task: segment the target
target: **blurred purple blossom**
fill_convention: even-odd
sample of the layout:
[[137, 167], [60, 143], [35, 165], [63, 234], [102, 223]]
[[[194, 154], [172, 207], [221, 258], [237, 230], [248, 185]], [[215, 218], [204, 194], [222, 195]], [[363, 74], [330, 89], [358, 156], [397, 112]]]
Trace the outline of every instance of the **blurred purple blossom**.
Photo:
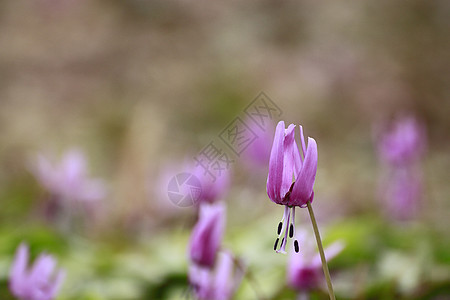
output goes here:
[[200, 181], [201, 185], [201, 192], [197, 199], [198, 203], [212, 203], [224, 197], [229, 188], [230, 184], [230, 171], [226, 170], [222, 170], [214, 179], [200, 166], [196, 166], [191, 169], [191, 173]]
[[394, 164], [396, 165], [408, 163], [417, 159], [422, 155], [426, 148], [426, 135], [424, 126], [412, 116], [398, 118], [390, 127], [389, 129], [381, 133], [378, 139], [378, 150], [380, 158], [390, 164]]
[[[230, 170], [221, 170], [214, 179], [203, 167], [198, 165], [186, 159], [184, 161], [168, 164], [163, 167], [159, 173], [157, 180], [149, 180], [149, 192], [155, 194], [157, 198], [167, 198], [173, 204], [179, 207], [186, 207], [194, 205], [198, 206], [204, 204], [212, 204], [224, 198], [230, 187]], [[166, 205], [168, 202], [157, 204], [167, 213], [174, 213], [177, 211], [170, 208], [174, 207]], [[189, 180], [182, 181], [188, 177]]]
[[[288, 284], [293, 288], [299, 291], [309, 291], [320, 288], [325, 280], [322, 270], [322, 265], [319, 253], [317, 251], [317, 247], [314, 238], [303, 231], [299, 231], [297, 234], [297, 239], [301, 244], [301, 250], [299, 253], [291, 252], [289, 262], [288, 264], [287, 277]], [[344, 242], [337, 241], [324, 249], [326, 260], [328, 261], [340, 253], [344, 248]]]
[[211, 269], [198, 266], [194, 264], [189, 267], [189, 280], [196, 298], [200, 300], [226, 300], [231, 299], [239, 286], [245, 271], [241, 267], [234, 268], [234, 260], [231, 254], [227, 252], [220, 252], [218, 259], [214, 269]]
[[[295, 233], [295, 206], [305, 207], [308, 201], [312, 203], [314, 196], [313, 188], [316, 176], [318, 156], [317, 149], [317, 142], [312, 138], [308, 138], [308, 147], [305, 143], [302, 126], [299, 126], [301, 142], [301, 148], [304, 156], [303, 160], [295, 139], [295, 124], [290, 124], [286, 130], [284, 121], [280, 121], [277, 126], [270, 157], [268, 178], [267, 179], [267, 192], [270, 199], [275, 203], [285, 206], [284, 214], [282, 219], [278, 226], [278, 237], [274, 246], [274, 250], [284, 253], [287, 242], [288, 231], [291, 239]], [[283, 232], [285, 233], [278, 251], [277, 247], [280, 239]], [[295, 250], [298, 251], [298, 242], [294, 240]]]
[[221, 203], [217, 203], [213, 204], [201, 204], [200, 206], [199, 219], [192, 232], [190, 242], [189, 253], [191, 261], [196, 264], [202, 266], [212, 268], [216, 259], [216, 255], [221, 243], [224, 231], [225, 223], [225, 206]]
[[384, 207], [386, 208], [386, 212], [391, 218], [399, 220], [409, 220], [417, 216], [419, 209], [422, 196], [422, 179], [418, 171], [411, 168], [398, 168], [392, 171], [390, 175], [380, 187], [380, 196], [384, 201]]
[[49, 159], [42, 155], [37, 156], [32, 163], [31, 170], [40, 184], [54, 196], [63, 201], [72, 201], [91, 202], [100, 200], [104, 198], [106, 194], [106, 189], [103, 180], [87, 178], [87, 164], [86, 159], [82, 152], [72, 149], [64, 154], [59, 164], [55, 164]]
[[13, 295], [22, 300], [49, 300], [54, 299], [65, 277], [65, 273], [63, 270], [55, 271], [56, 261], [52, 256], [45, 254], [41, 254], [36, 260], [31, 269], [28, 269], [29, 251], [28, 246], [23, 243], [18, 247], [10, 272], [10, 279], [9, 283], [10, 289]]
[[399, 220], [406, 220], [411, 219], [417, 215], [422, 195], [422, 179], [419, 160], [425, 151], [426, 147], [426, 137], [424, 125], [411, 116], [405, 116], [397, 119], [390, 127], [390, 130], [381, 134], [377, 141], [378, 152], [381, 160], [386, 163], [387, 170], [381, 181], [379, 188], [379, 197], [383, 202], [383, 206], [387, 214], [392, 218]]

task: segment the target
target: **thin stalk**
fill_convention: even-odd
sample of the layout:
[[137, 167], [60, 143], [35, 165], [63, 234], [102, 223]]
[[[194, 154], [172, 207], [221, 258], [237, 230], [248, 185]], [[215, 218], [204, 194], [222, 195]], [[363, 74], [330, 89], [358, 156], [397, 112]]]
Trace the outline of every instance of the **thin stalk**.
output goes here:
[[328, 290], [329, 294], [331, 300], [336, 300], [332, 285], [329, 271], [324, 252], [322, 243], [317, 224], [312, 207], [310, 201], [309, 202], [308, 200], [307, 205], [315, 235], [321, 259], [323, 270], [327, 283]]
[[240, 260], [234, 257], [233, 258], [234, 263], [243, 273], [245, 278], [246, 278], [254, 292], [258, 300], [266, 300], [266, 297], [262, 294], [260, 286], [257, 281], [254, 277], [253, 274], [249, 268], [246, 268]]

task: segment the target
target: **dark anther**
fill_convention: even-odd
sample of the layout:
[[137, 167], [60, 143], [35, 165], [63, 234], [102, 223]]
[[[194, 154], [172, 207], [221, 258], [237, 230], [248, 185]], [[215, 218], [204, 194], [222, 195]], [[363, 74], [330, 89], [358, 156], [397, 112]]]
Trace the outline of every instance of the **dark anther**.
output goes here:
[[277, 234], [280, 235], [281, 234], [282, 226], [282, 222], [280, 222], [278, 226]]
[[274, 246], [274, 252], [276, 250], [279, 240], [279, 238], [277, 238], [275, 243]]
[[299, 244], [297, 240], [295, 240], [294, 243], [294, 248], [296, 253], [300, 252], [299, 251]]
[[290, 224], [289, 237], [292, 238], [293, 238], [294, 234], [294, 227], [292, 223]]
[[285, 238], [283, 237], [280, 247], [280, 248], [283, 247], [283, 246], [285, 242]]

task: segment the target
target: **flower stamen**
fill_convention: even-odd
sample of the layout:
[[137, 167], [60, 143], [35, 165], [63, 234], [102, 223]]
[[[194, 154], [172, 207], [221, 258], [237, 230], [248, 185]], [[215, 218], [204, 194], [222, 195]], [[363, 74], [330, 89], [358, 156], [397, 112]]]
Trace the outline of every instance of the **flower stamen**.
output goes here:
[[292, 209], [292, 218], [290, 226], [289, 237], [292, 239], [295, 234], [295, 206], [293, 206]]
[[[282, 247], [284, 252], [284, 248], [287, 237], [287, 232], [288, 232], [287, 228], [290, 220], [290, 208], [286, 206], [285, 207], [285, 208], [282, 220], [279, 222], [277, 230], [278, 237], [277, 238], [274, 245], [274, 251], [275, 251], [279, 252]], [[285, 237], [283, 238], [281, 243], [280, 246], [280, 250], [277, 250], [278, 243], [283, 233], [285, 233]]]
[[277, 252], [278, 253], [286, 253], [285, 249], [286, 247], [288, 235], [288, 224], [290, 224], [290, 208], [287, 206], [285, 206], [285, 210], [287, 211], [287, 219], [284, 225], [286, 225], [287, 226], [283, 226], [284, 234], [284, 235], [280, 248]]

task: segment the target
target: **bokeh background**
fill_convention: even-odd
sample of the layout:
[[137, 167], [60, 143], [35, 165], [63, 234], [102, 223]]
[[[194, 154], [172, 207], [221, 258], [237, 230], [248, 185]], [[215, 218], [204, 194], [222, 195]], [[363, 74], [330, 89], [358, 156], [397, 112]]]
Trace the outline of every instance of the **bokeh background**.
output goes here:
[[[448, 171], [450, 167], [450, 2], [444, 0], [372, 1], [154, 1], [48, 0], [4, 1], [0, 6], [0, 299], [13, 299], [8, 290], [8, 273], [16, 247], [24, 240], [29, 244], [34, 256], [43, 250], [53, 254], [68, 273], [58, 299], [189, 299], [187, 247], [190, 232], [195, 223], [195, 209], [177, 207], [167, 199], [165, 177], [167, 170], [183, 171], [183, 164], [192, 158], [221, 132], [262, 90], [283, 112], [280, 119], [304, 126], [306, 135], [317, 139], [319, 150], [319, 165], [316, 183], [314, 206], [325, 244], [342, 238], [346, 244], [345, 250], [329, 264], [338, 299], [450, 299], [450, 189]], [[293, 299], [296, 294], [285, 285], [287, 256], [273, 253], [273, 243], [282, 208], [269, 201], [265, 189], [268, 167], [250, 168], [245, 158], [236, 157], [231, 187], [225, 198], [228, 213], [224, 245], [246, 262], [253, 279], [244, 278], [235, 298], [242, 299]], [[427, 150], [422, 159], [424, 190], [420, 212], [412, 221], [400, 222], [387, 217], [382, 202], [378, 200], [381, 168], [374, 140], [375, 128], [402, 114], [413, 115], [426, 126]], [[62, 228], [41, 214], [47, 193], [30, 171], [30, 161], [37, 153], [52, 154], [57, 158], [73, 147], [83, 150], [89, 163], [89, 174], [106, 180], [108, 193], [102, 201], [101, 216], [94, 222], [80, 219], [69, 227]], [[306, 210], [299, 210], [297, 227], [311, 228]], [[318, 291], [312, 297], [326, 300], [326, 293]]]

